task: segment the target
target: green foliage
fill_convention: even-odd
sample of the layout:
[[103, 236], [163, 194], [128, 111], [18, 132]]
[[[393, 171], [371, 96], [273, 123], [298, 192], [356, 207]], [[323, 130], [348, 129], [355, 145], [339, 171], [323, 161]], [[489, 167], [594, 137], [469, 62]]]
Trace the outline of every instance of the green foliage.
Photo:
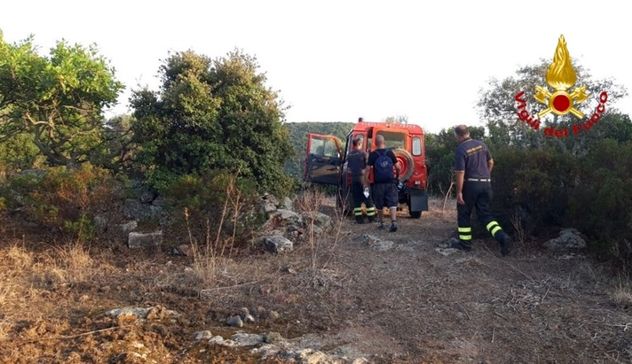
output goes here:
[[594, 241], [596, 250], [604, 255], [614, 256], [628, 264], [632, 263], [632, 178], [632, 139], [625, 142], [619, 142], [615, 139], [605, 139], [598, 142], [591, 148], [590, 153], [579, 163], [578, 183], [573, 193], [570, 205], [571, 221], [588, 234]]
[[293, 152], [292, 156], [285, 164], [285, 171], [291, 176], [298, 180], [302, 180], [304, 171], [304, 162], [306, 154], [307, 134], [312, 133], [331, 135], [337, 136], [343, 141], [354, 126], [354, 123], [342, 122], [294, 122], [285, 124], [289, 132], [289, 137], [292, 144]]
[[13, 176], [0, 188], [0, 196], [5, 199], [7, 208], [22, 213], [26, 219], [57, 231], [69, 234], [80, 239], [87, 239], [94, 234], [92, 219], [97, 212], [110, 208], [117, 199], [121, 198], [121, 191], [116, 180], [112, 177], [109, 171], [95, 167], [87, 163], [77, 169], [60, 166]]
[[46, 158], [50, 165], [74, 165], [87, 161], [90, 151], [102, 141], [102, 112], [104, 108], [114, 104], [123, 85], [114, 78], [114, 71], [98, 53], [94, 45], [88, 48], [78, 45], [70, 45], [64, 41], [59, 42], [50, 51], [49, 56], [42, 56], [37, 53], [31, 38], [14, 44], [8, 44], [0, 35], [0, 142], [24, 134], [32, 136], [32, 142]]
[[[576, 66], [578, 77], [577, 85], [586, 85], [592, 100], [582, 107], [586, 111], [594, 110], [596, 96], [604, 89], [608, 92], [607, 111], [599, 122], [588, 131], [562, 139], [546, 137], [541, 132], [535, 132], [516, 117], [514, 95], [522, 89], [532, 96], [536, 85], [545, 85], [544, 76], [549, 63], [544, 62], [539, 65], [524, 67], [517, 71], [516, 75], [500, 81], [494, 79], [483, 93], [479, 103], [490, 133], [489, 144], [494, 153], [496, 164], [493, 175], [495, 196], [494, 203], [497, 210], [505, 214], [507, 218], [520, 215], [520, 220], [526, 220], [528, 233], [537, 235], [553, 227], [574, 226], [589, 236], [589, 247], [602, 256], [616, 259], [628, 267], [632, 261], [632, 182], [629, 177], [632, 173], [632, 123], [629, 117], [608, 106], [628, 93], [625, 88], [608, 80], [593, 80], [581, 66]], [[560, 117], [554, 116], [545, 120], [544, 126], [550, 123], [566, 126], [580, 122], [569, 116]], [[531, 98], [528, 102], [533, 114], [537, 113], [543, 106]]]
[[551, 148], [540, 150], [511, 147], [502, 148], [495, 156], [496, 164], [494, 171], [494, 203], [497, 210], [505, 213], [509, 217], [516, 212], [518, 207], [529, 213], [529, 220], [527, 229], [530, 234], [539, 235], [552, 227], [573, 226], [589, 236], [589, 247], [604, 257], [614, 257], [625, 265], [632, 263], [632, 251], [629, 246], [632, 241], [632, 181], [629, 177], [632, 173], [632, 139], [621, 143], [615, 139], [604, 139], [592, 144], [584, 156], [579, 158], [569, 153]]
[[213, 172], [202, 175], [193, 174], [178, 176], [159, 192], [166, 198], [168, 208], [173, 218], [173, 224], [176, 228], [188, 225], [194, 232], [196, 236], [204, 235], [211, 231], [218, 234], [227, 233], [242, 240], [254, 231], [254, 227], [261, 223], [259, 214], [252, 213], [256, 206], [256, 185], [251, 181], [244, 179], [238, 179], [230, 173], [222, 172]]
[[131, 101], [134, 111], [135, 120], [132, 124], [133, 140], [140, 148], [136, 160], [144, 169], [153, 185], [160, 189], [168, 185], [170, 180], [180, 175], [197, 174], [202, 175], [214, 170], [226, 170], [256, 182], [259, 190], [283, 195], [291, 187], [291, 181], [282, 170], [283, 162], [292, 154], [287, 132], [282, 123], [283, 114], [275, 93], [266, 86], [264, 74], [258, 72], [258, 66], [254, 58], [237, 51], [229, 53], [227, 57], [213, 60], [190, 51], [175, 54], [167, 59], [160, 69], [163, 85], [158, 93], [146, 89], [136, 91]]
[[[430, 193], [443, 195], [447, 192], [451, 182], [454, 180], [453, 175], [453, 170], [455, 158], [455, 150], [457, 146], [457, 142], [452, 129], [444, 129], [437, 134], [432, 134], [428, 133], [425, 135], [426, 151], [426, 162], [429, 170], [428, 183], [428, 189]], [[473, 127], [469, 126], [470, 136], [475, 139], [483, 139], [484, 135], [484, 127]]]
[[40, 164], [42, 158], [40, 156], [39, 150], [33, 142], [33, 137], [29, 134], [24, 133], [11, 136], [4, 141], [0, 143], [0, 183], [7, 177], [24, 170], [30, 169]]
[[[572, 144], [581, 143], [581, 138], [568, 138], [564, 141], [556, 138], [545, 137], [541, 131], [535, 131], [524, 122], [519, 120], [516, 113], [516, 103], [514, 97], [520, 91], [524, 91], [528, 97], [528, 103], [531, 114], [535, 115], [545, 107], [533, 98], [536, 86], [546, 86], [545, 75], [551, 60], [543, 60], [540, 64], [523, 67], [517, 70], [516, 74], [501, 80], [493, 79], [482, 92], [478, 104], [483, 119], [487, 121], [487, 126], [489, 130], [489, 143], [495, 145], [512, 145], [523, 148], [538, 148], [546, 145], [573, 150], [580, 154], [580, 150]], [[594, 80], [586, 69], [574, 62], [577, 75], [576, 86], [585, 85], [589, 94], [589, 102], [582, 104], [582, 109], [589, 110], [594, 110], [599, 93], [604, 90], [608, 92], [608, 104], [610, 105], [627, 94], [626, 89], [610, 80]], [[540, 128], [558, 123], [566, 125], [574, 121], [574, 116], [569, 114], [564, 116], [547, 116]]]
[[129, 115], [118, 115], [107, 120], [102, 131], [102, 142], [91, 151], [89, 158], [92, 164], [106, 168], [116, 172], [124, 171], [129, 172], [132, 166], [133, 157], [136, 150], [135, 146], [132, 141], [133, 134], [131, 128], [133, 121], [133, 117]]

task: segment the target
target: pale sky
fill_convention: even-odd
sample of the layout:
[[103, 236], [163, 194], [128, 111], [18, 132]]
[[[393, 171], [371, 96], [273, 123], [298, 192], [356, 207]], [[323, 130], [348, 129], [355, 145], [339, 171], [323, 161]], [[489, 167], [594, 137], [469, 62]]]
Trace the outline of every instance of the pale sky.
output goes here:
[[[521, 65], [537, 63], [540, 58], [552, 59], [559, 34], [565, 35], [571, 57], [578, 60], [598, 78], [612, 77], [632, 92], [632, 10], [627, 1], [415, 1], [259, 1], [255, 0], [223, 1], [119, 1], [22, 0], [4, 2], [0, 10], [0, 26], [7, 41], [14, 42], [32, 34], [44, 53], [60, 38], [86, 45], [94, 42], [116, 69], [117, 77], [128, 86], [111, 114], [127, 112], [130, 90], [146, 85], [158, 88], [157, 71], [161, 61], [171, 52], [189, 49], [215, 58], [237, 47], [258, 57], [261, 69], [267, 73], [269, 86], [278, 91], [288, 107], [287, 121], [355, 121], [359, 115], [366, 120], [380, 120], [393, 115], [407, 115], [410, 123], [416, 123], [433, 132], [459, 123], [482, 124], [475, 106], [480, 90], [492, 77], [505, 78]], [[632, 114], [632, 98], [628, 96], [616, 105], [622, 111]]]

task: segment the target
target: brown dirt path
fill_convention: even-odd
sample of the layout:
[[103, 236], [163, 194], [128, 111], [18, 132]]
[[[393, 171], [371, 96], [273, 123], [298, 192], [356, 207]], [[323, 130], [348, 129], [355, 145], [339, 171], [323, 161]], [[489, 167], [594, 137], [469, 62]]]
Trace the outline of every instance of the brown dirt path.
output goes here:
[[[616, 284], [596, 263], [581, 255], [556, 255], [535, 249], [516, 249], [510, 257], [500, 258], [495, 241], [475, 239], [473, 252], [441, 255], [434, 248], [454, 231], [455, 210], [441, 211], [441, 202], [435, 200], [420, 220], [407, 219], [401, 212], [399, 232], [392, 234], [377, 230], [375, 225], [356, 225], [344, 219], [338, 241], [332, 233], [319, 240], [315, 250], [307, 243], [299, 244], [292, 253], [275, 256], [259, 250], [234, 258], [220, 271], [212, 296], [200, 297], [199, 290], [205, 287], [191, 276], [192, 258], [171, 256], [167, 251], [131, 251], [121, 245], [94, 246], [88, 252], [64, 250], [30, 236], [22, 237], [5, 229], [2, 234], [15, 237], [0, 242], [0, 363], [61, 362], [67, 363], [134, 362], [180, 363], [217, 362], [260, 362], [260, 358], [246, 350], [219, 347], [192, 340], [194, 332], [207, 329], [228, 339], [237, 329], [225, 326], [225, 319], [243, 307], [279, 312], [277, 319], [256, 313], [256, 322], [238, 330], [254, 333], [275, 331], [303, 346], [352, 358], [361, 356], [378, 363], [404, 362], [557, 363], [632, 362], [632, 307], [615, 306], [609, 295]], [[121, 325], [103, 316], [108, 309], [126, 306], [148, 307], [158, 305], [182, 313], [178, 320], [160, 319]], [[394, 242], [392, 249], [377, 252], [360, 239], [366, 233]], [[109, 330], [72, 338], [63, 337], [104, 329]]]
[[[475, 240], [473, 252], [458, 252], [445, 257], [435, 251], [436, 245], [454, 231], [455, 209], [441, 213], [440, 201], [433, 201], [430, 212], [424, 214], [420, 220], [401, 218], [398, 233], [380, 232], [370, 225], [345, 225], [344, 237], [337, 250], [336, 265], [341, 276], [348, 277], [341, 292], [354, 307], [346, 311], [346, 325], [334, 336], [347, 343], [342, 348], [351, 353], [355, 351], [387, 358], [408, 361], [523, 363], [544, 362], [632, 362], [632, 315], [611, 303], [608, 293], [612, 283], [584, 256], [557, 256], [544, 252], [526, 252], [518, 246], [510, 257], [501, 258], [495, 240]], [[395, 242], [394, 248], [384, 252], [374, 251], [356, 237], [368, 233]]]

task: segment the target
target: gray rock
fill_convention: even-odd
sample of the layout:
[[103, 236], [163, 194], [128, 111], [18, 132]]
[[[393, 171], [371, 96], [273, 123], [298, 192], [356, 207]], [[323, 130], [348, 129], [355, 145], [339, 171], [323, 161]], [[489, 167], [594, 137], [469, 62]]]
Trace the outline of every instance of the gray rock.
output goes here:
[[312, 226], [313, 230], [314, 236], [321, 236], [325, 233], [324, 229], [318, 226]]
[[152, 203], [155, 198], [156, 198], [156, 194], [152, 191], [145, 189], [140, 193], [139, 199], [142, 203], [147, 204]]
[[150, 214], [148, 206], [142, 204], [139, 200], [135, 199], [126, 199], [123, 205], [123, 215], [128, 219], [143, 219], [149, 216]]
[[277, 207], [269, 201], [263, 201], [261, 208], [263, 212], [267, 216], [277, 211]]
[[161, 245], [163, 236], [162, 230], [158, 230], [158, 231], [150, 233], [130, 232], [128, 238], [128, 247], [130, 248], [153, 247]]
[[273, 320], [277, 320], [280, 316], [280, 314], [276, 311], [272, 310], [268, 312], [268, 317]]
[[285, 197], [283, 200], [283, 202], [277, 207], [288, 210], [293, 210], [293, 201], [289, 197]]
[[444, 256], [448, 256], [452, 254], [457, 253], [459, 250], [452, 248], [442, 248], [438, 247], [434, 249], [436, 252]]
[[265, 193], [262, 198], [263, 200], [271, 202], [273, 205], [277, 206], [279, 205], [279, 201], [278, 200], [274, 195]]
[[118, 308], [107, 311], [105, 315], [115, 318], [126, 317], [134, 317], [138, 319], [142, 319], [146, 318], [150, 308], [134, 307], [125, 307], [121, 308]]
[[229, 339], [224, 339], [223, 337], [219, 336], [215, 336], [210, 339], [209, 338], [209, 343], [212, 344], [220, 345], [221, 346], [232, 347], [237, 346], [235, 342]]
[[250, 314], [250, 312], [248, 308], [247, 307], [243, 307], [238, 311], [241, 313], [239, 313], [242, 318], [242, 320], [245, 316]]
[[124, 234], [128, 234], [128, 233], [133, 231], [134, 230], [138, 227], [138, 222], [134, 220], [128, 222], [123, 224], [119, 224], [115, 225], [115, 229], [119, 231]]
[[254, 346], [260, 344], [264, 342], [264, 336], [257, 334], [252, 334], [246, 333], [239, 331], [232, 336], [231, 339], [237, 346]]
[[270, 344], [274, 343], [278, 343], [284, 341], [284, 339], [280, 333], [276, 332], [269, 332], [263, 335], [263, 341]]
[[172, 247], [171, 252], [172, 255], [179, 256], [193, 256], [191, 245], [187, 244], [181, 244], [176, 247]]
[[545, 247], [551, 250], [559, 251], [561, 250], [582, 249], [586, 247], [586, 242], [579, 231], [570, 227], [569, 229], [564, 229], [560, 231], [559, 237], [551, 239], [544, 243]]
[[226, 324], [233, 327], [242, 327], [245, 325], [244, 324], [241, 317], [238, 315], [237, 315], [229, 317], [226, 321]]
[[248, 315], [245, 315], [244, 320], [246, 323], [253, 323], [255, 322], [255, 318], [250, 314], [246, 314]]
[[210, 330], [202, 330], [204, 331], [199, 331], [194, 334], [194, 340], [198, 341], [201, 340], [208, 340], [212, 338], [213, 336]]
[[308, 224], [315, 223], [313, 224], [325, 230], [329, 229], [332, 225], [332, 220], [330, 216], [320, 212], [316, 211], [312, 211], [303, 214], [304, 221]]
[[93, 219], [94, 225], [97, 230], [99, 233], [103, 233], [107, 230], [108, 222], [107, 218], [103, 215], [99, 214], [96, 214]]
[[180, 315], [175, 311], [166, 309], [162, 306], [156, 306], [147, 308], [139, 307], [126, 307], [113, 309], [106, 312], [105, 315], [115, 318], [127, 317], [131, 316], [138, 319], [159, 319], [165, 317], [177, 317]]
[[387, 240], [383, 240], [373, 235], [369, 234], [365, 234], [361, 236], [361, 240], [371, 248], [377, 251], [385, 251], [389, 250], [394, 247], [394, 242]]
[[285, 209], [279, 209], [269, 217], [280, 220], [283, 223], [290, 225], [301, 225], [303, 222], [302, 216], [293, 211]]
[[264, 238], [264, 244], [267, 250], [275, 254], [292, 251], [294, 243], [288, 239], [283, 236], [279, 235], [273, 235]]

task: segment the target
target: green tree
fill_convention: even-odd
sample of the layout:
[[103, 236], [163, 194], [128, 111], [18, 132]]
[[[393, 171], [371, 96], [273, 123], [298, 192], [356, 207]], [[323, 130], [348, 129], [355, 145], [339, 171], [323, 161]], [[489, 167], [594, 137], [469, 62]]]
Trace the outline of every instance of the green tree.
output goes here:
[[[554, 138], [545, 137], [541, 131], [536, 131], [517, 117], [515, 95], [520, 91], [524, 91], [532, 116], [543, 109], [544, 105], [538, 103], [533, 97], [536, 86], [546, 86], [545, 75], [551, 61], [543, 60], [539, 64], [522, 67], [516, 71], [516, 74], [501, 80], [492, 79], [485, 89], [481, 90], [481, 97], [478, 103], [481, 116], [488, 124], [490, 144], [503, 145], [509, 144], [521, 147], [542, 147], [545, 143], [563, 149], [573, 149], [576, 141], [582, 139], [570, 137], [565, 140]], [[585, 111], [594, 110], [595, 100], [601, 91], [608, 91], [608, 105], [610, 105], [627, 94], [626, 89], [610, 80], [594, 80], [588, 70], [574, 62], [577, 78], [576, 86], [585, 85], [591, 102], [586, 102]], [[578, 121], [571, 114], [562, 116], [546, 116], [540, 128], [554, 124], [567, 125]], [[611, 112], [611, 108], [607, 107], [607, 114]]]
[[6, 42], [0, 34], [0, 141], [7, 140], [21, 134], [30, 134], [34, 143], [50, 165], [75, 165], [87, 161], [89, 153], [101, 141], [103, 109], [115, 103], [118, 95], [123, 86], [114, 76], [114, 71], [103, 57], [99, 55], [95, 46], [86, 48], [80, 45], [70, 45], [64, 41], [59, 41], [50, 51], [49, 56], [42, 56], [37, 53], [31, 38], [12, 44]]
[[292, 151], [287, 132], [282, 123], [284, 116], [276, 93], [266, 86], [266, 76], [260, 72], [255, 58], [238, 51], [231, 52], [225, 57], [214, 59], [188, 51], [171, 55], [159, 69], [163, 87], [157, 92], [145, 89], [135, 91], [131, 100], [135, 119], [132, 125], [133, 141], [140, 146], [137, 159], [149, 175], [155, 187], [167, 187], [163, 184], [176, 175], [199, 174], [214, 170], [239, 171], [240, 176], [254, 180], [261, 191], [283, 193], [289, 189], [292, 180], [283, 172], [283, 164]]

